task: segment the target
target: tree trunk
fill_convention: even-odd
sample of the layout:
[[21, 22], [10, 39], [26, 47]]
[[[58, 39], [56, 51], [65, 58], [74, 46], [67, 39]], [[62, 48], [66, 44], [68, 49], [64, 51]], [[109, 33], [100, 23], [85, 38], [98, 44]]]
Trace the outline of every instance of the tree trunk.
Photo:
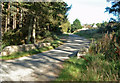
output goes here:
[[10, 1], [8, 4], [8, 14], [7, 21], [8, 23], [7, 24], [9, 25], [7, 26], [9, 31], [10, 27]]
[[[5, 32], [7, 32], [8, 25], [8, 21], [7, 23], [8, 19], [8, 17], [9, 16], [5, 15]], [[2, 2], [2, 11], [4, 8], [3, 9], [4, 5]], [[7, 12], [7, 11], [6, 10], [6, 12]]]
[[[2, 41], [2, 27], [0, 23], [0, 57], [1, 56], [1, 52], [2, 48], [1, 49]], [[0, 22], [1, 24], [2, 22], [2, 12], [1, 5], [3, 9], [3, 4], [2, 6], [0, 1]]]
[[32, 32], [32, 26], [33, 18], [31, 18], [29, 27], [28, 34], [27, 43], [31, 42], [30, 41], [31, 36]]
[[34, 17], [34, 21], [33, 30], [33, 36], [32, 34], [33, 38], [33, 43], [37, 42], [36, 41], [36, 17]]
[[8, 26], [7, 25], [8, 21], [7, 23], [8, 19], [6, 14], [6, 16], [5, 19], [6, 17], [5, 22], [5, 32], [7, 32], [7, 28]]
[[22, 9], [21, 8], [20, 18], [19, 27], [22, 27], [22, 22], [23, 16], [22, 12], [23, 13]]
[[16, 13], [13, 17], [13, 29], [17, 28], [16, 27]]

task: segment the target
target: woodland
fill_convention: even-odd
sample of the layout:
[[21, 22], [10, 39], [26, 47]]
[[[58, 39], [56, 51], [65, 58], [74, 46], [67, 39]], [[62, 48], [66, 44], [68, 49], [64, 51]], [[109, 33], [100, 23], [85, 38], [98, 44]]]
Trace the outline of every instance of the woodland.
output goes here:
[[56, 38], [56, 35], [62, 34], [63, 32], [67, 32], [68, 28], [70, 29], [70, 23], [67, 18], [68, 14], [67, 12], [71, 9], [71, 5], [69, 8], [67, 4], [68, 3], [62, 2], [2, 2], [2, 27], [1, 31], [2, 37], [2, 48], [6, 46], [15, 45], [28, 44], [40, 42], [40, 40], [44, 39], [48, 37]]

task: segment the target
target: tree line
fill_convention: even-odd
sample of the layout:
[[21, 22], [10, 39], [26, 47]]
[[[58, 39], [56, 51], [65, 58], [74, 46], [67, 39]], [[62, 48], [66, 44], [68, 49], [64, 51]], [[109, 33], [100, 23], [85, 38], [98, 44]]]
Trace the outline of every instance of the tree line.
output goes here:
[[66, 24], [70, 24], [67, 18], [68, 14], [67, 12], [71, 9], [71, 5], [69, 8], [67, 4], [68, 3], [62, 2], [2, 2], [2, 43], [5, 45], [14, 45], [25, 44], [34, 43], [42, 37], [43, 38], [54, 35], [55, 34], [59, 34], [63, 32], [65, 28], [69, 28], [65, 26], [64, 26], [66, 22]]

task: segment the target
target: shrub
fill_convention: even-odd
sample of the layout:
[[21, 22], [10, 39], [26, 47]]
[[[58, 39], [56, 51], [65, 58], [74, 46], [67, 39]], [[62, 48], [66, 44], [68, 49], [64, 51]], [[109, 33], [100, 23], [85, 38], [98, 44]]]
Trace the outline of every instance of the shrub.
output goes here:
[[97, 24], [98, 28], [97, 32], [100, 33], [104, 33], [108, 32], [109, 33], [113, 31], [117, 32], [116, 31], [120, 28], [120, 23], [116, 23], [112, 22], [114, 23], [108, 22], [110, 23], [102, 23], [98, 25]]
[[53, 46], [53, 48], [55, 48], [61, 45], [63, 43], [61, 41], [57, 40], [53, 42], [52, 41], [51, 46]]
[[52, 34], [52, 38], [55, 40], [56, 40], [60, 39], [56, 36], [58, 35]]
[[46, 38], [51, 36], [51, 32], [47, 30], [48, 31], [43, 31], [41, 35], [42, 37]]
[[25, 44], [25, 42], [26, 34], [23, 34], [21, 30], [22, 29], [20, 29], [16, 31], [16, 29], [12, 30], [8, 30], [10, 31], [4, 33], [2, 37], [2, 44], [4, 44], [6, 46], [14, 45], [18, 45]]
[[89, 49], [89, 53], [96, 54], [103, 53], [105, 55], [106, 59], [112, 60], [116, 60], [120, 59], [120, 33], [119, 35], [120, 31], [118, 29], [118, 32], [114, 33], [116, 32], [114, 32], [110, 34], [106, 33], [108, 34], [105, 34], [101, 40], [93, 42], [90, 47]]

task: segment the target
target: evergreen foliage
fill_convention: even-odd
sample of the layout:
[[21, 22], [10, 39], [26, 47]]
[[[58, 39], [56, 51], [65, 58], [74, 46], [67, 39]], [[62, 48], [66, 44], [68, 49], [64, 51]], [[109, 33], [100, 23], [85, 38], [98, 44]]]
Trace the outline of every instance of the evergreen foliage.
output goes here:
[[106, 7], [106, 12], [112, 13], [113, 15], [117, 17], [117, 19], [115, 19], [111, 18], [112, 21], [116, 21], [120, 22], [120, 1], [118, 0], [119, 1], [115, 1], [113, 0], [112, 2], [112, 6], [110, 7]]
[[78, 29], [81, 29], [82, 27], [80, 22], [79, 19], [75, 19], [75, 20], [71, 26], [71, 32], [73, 32]]
[[66, 24], [64, 23], [68, 24], [69, 23], [67, 17], [67, 12], [70, 10], [71, 6], [69, 8], [68, 5], [64, 2], [3, 2], [2, 5], [2, 35], [2, 44], [6, 45], [4, 46], [12, 45], [16, 45], [30, 43], [36, 43], [40, 38], [41, 36], [41, 39], [45, 38], [49, 36], [53, 37], [52, 36], [52, 35], [64, 33], [62, 32], [64, 31], [66, 32], [68, 28], [66, 27], [68, 26], [67, 24], [64, 28], [63, 26], [63, 31], [60, 26]]

